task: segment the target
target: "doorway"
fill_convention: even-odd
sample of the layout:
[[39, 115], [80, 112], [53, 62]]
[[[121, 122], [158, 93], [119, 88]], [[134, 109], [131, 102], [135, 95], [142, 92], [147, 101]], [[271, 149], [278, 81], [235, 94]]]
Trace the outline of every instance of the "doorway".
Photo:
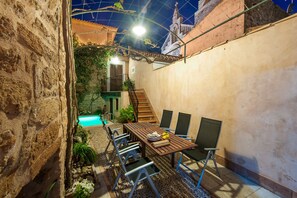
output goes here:
[[110, 64], [110, 91], [120, 91], [122, 90], [123, 76], [123, 66], [121, 65]]

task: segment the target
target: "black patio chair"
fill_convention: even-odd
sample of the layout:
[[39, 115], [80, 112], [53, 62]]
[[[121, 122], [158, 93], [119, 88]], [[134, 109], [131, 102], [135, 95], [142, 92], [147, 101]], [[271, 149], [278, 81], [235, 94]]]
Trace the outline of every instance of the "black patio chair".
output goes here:
[[[218, 140], [220, 133], [221, 129], [222, 121], [215, 120], [207, 118], [202, 117], [199, 129], [195, 143], [198, 145], [196, 148], [182, 151], [182, 155], [180, 157], [176, 170], [178, 170], [179, 169], [181, 165], [186, 168], [199, 177], [197, 187], [200, 187], [206, 167], [207, 167], [208, 160], [213, 160], [218, 176], [220, 177], [219, 171], [217, 165], [215, 158], [215, 151], [219, 149], [215, 148], [217, 147]], [[191, 159], [196, 161], [196, 163], [201, 162], [203, 163], [203, 168], [201, 171], [200, 175], [192, 170], [188, 166], [183, 163], [183, 154], [190, 158]]]
[[[153, 161], [146, 157], [144, 158], [140, 158], [131, 162], [126, 160], [129, 158], [133, 156], [133, 151], [135, 151], [139, 149], [139, 145], [134, 147], [122, 150], [121, 150], [115, 145], [115, 141], [114, 141], [113, 142], [115, 147], [116, 153], [119, 159], [120, 164], [120, 168], [121, 168], [118, 174], [114, 184], [112, 190], [115, 190], [116, 188], [121, 175], [124, 175], [128, 181], [132, 186], [131, 193], [130, 191], [129, 198], [132, 198], [133, 194], [137, 187], [137, 186], [141, 181], [146, 180], [148, 181], [157, 197], [161, 197], [158, 191], [151, 178], [151, 176], [153, 176], [159, 173], [160, 171], [157, 166], [155, 166]], [[114, 139], [113, 135], [111, 135], [113, 139], [113, 141]]]
[[169, 131], [170, 129], [171, 120], [172, 120], [173, 111], [167, 110], [163, 110], [163, 112], [160, 125], [159, 126], [165, 130]]
[[188, 137], [188, 130], [190, 125], [191, 115], [192, 114], [188, 114], [179, 112], [178, 117], [176, 128], [177, 129], [171, 131], [174, 131], [176, 136], [178, 136], [182, 138], [191, 139], [189, 138]]

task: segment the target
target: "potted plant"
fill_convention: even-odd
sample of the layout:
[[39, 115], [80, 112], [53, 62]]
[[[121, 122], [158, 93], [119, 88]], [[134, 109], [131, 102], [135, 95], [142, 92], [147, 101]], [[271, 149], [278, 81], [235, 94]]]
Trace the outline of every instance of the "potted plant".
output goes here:
[[75, 198], [87, 198], [91, 197], [91, 195], [94, 191], [94, 183], [86, 179], [81, 180], [83, 181], [78, 181], [74, 183], [72, 188], [73, 196]]
[[123, 108], [120, 110], [119, 121], [119, 122], [123, 123], [132, 122], [134, 121], [134, 110], [132, 106], [133, 105], [129, 105], [127, 108]]
[[130, 86], [133, 90], [135, 87], [135, 81], [133, 81], [128, 78], [128, 79], [125, 80], [123, 84], [123, 89], [124, 91], [128, 91]]

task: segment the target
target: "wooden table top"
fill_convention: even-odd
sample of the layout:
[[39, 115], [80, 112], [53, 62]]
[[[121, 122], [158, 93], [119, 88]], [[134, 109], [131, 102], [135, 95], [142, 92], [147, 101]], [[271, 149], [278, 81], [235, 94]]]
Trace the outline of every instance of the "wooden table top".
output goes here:
[[155, 148], [152, 144], [152, 142], [147, 140], [147, 134], [151, 133], [155, 131], [159, 133], [161, 135], [164, 131], [164, 130], [157, 126], [150, 123], [127, 123], [129, 124], [124, 124], [124, 130], [135, 135], [139, 140], [143, 142], [158, 154], [161, 156], [165, 155], [170, 154], [195, 147], [197, 145], [187, 140], [174, 135], [173, 133], [169, 133], [170, 137], [169, 136], [170, 145], [164, 146], [157, 148]]

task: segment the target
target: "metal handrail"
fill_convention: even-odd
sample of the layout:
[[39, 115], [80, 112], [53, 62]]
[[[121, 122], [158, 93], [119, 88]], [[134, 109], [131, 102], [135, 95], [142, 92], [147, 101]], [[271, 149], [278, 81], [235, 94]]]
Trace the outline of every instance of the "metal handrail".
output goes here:
[[130, 99], [131, 100], [134, 111], [134, 115], [136, 123], [138, 120], [138, 107], [139, 103], [138, 99], [136, 95], [134, 86], [129, 77], [129, 75], [127, 79], [132, 83], [129, 83], [128, 87], [128, 91]]

